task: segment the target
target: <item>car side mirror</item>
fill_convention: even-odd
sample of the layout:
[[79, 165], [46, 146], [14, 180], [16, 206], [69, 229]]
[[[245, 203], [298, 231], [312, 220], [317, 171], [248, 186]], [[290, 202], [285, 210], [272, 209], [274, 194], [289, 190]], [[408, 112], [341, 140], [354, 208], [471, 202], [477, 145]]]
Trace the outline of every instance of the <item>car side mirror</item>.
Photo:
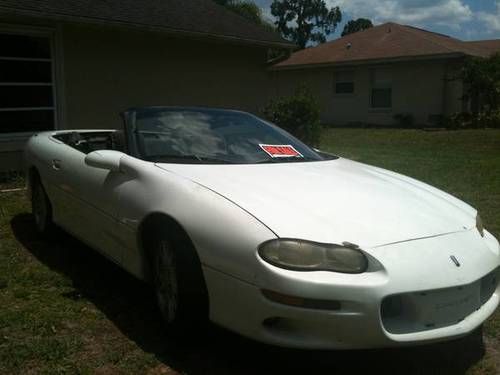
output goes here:
[[125, 155], [124, 153], [112, 150], [97, 150], [99, 151], [94, 151], [87, 154], [84, 160], [86, 165], [93, 167], [117, 172], [120, 171], [120, 164], [121, 158]]

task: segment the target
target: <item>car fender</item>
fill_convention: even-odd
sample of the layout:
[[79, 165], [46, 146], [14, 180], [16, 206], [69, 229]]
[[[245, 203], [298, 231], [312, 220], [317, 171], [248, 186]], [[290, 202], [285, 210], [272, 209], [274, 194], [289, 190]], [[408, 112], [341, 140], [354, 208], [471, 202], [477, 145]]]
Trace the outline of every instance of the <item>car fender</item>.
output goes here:
[[254, 282], [257, 270], [256, 253], [259, 244], [277, 237], [272, 231], [252, 215], [221, 195], [188, 179], [156, 167], [153, 163], [146, 162], [130, 157], [123, 157], [122, 168], [125, 175], [130, 177], [115, 187], [121, 202], [118, 212], [118, 219], [122, 226], [127, 228], [125, 238], [127, 248], [123, 257], [123, 266], [143, 279], [144, 262], [146, 261], [145, 252], [141, 249], [139, 227], [150, 214], [163, 214], [176, 221], [188, 234], [197, 252], [203, 266], [211, 268], [249, 282]]

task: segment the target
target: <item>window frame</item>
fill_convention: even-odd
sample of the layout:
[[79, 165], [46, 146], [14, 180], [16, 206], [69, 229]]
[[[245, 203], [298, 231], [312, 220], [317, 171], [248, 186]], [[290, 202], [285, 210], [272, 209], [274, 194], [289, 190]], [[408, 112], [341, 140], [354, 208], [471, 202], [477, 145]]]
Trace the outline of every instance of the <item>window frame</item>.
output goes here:
[[[334, 71], [333, 88], [333, 94], [336, 96], [351, 96], [355, 95], [356, 86], [355, 83], [355, 71], [353, 70], [340, 70], [335, 72]], [[337, 84], [340, 84], [338, 83], [343, 84], [348, 83], [352, 84], [352, 91], [350, 92], [337, 92]], [[350, 80], [342, 79], [339, 80], [339, 77], [342, 77], [342, 75], [346, 75], [348, 74], [352, 75]]]
[[[393, 106], [392, 99], [392, 87], [388, 87], [384, 88], [380, 87], [372, 87], [370, 91], [370, 108], [373, 110], [385, 110], [389, 111], [392, 110]], [[379, 91], [384, 90], [389, 90], [390, 92], [390, 105], [388, 106], [374, 106], [374, 101], [373, 97], [375, 89]]]
[[[62, 73], [61, 56], [59, 34], [58, 29], [54, 28], [46, 27], [23, 26], [0, 23], [0, 34], [6, 34], [47, 38], [50, 45], [50, 58], [29, 58], [23, 57], [3, 56], [0, 48], [0, 60], [7, 61], [36, 61], [49, 62], [51, 65], [51, 82], [44, 83], [36, 82], [0, 82], [0, 86], [10, 86], [14, 87], [31, 86], [51, 86], [52, 90], [53, 104], [49, 107], [36, 107], [0, 108], [1, 112], [12, 111], [16, 109], [24, 111], [49, 110], [53, 111], [53, 127], [46, 131], [59, 130], [63, 112], [60, 97], [62, 94], [62, 86], [60, 80]], [[41, 131], [25, 131], [0, 133], [0, 142], [16, 140], [23, 140]]]
[[[392, 72], [390, 67], [378, 67], [371, 69], [370, 75], [370, 82], [369, 103], [369, 107], [371, 111], [375, 111], [388, 112], [392, 111], [393, 107], [393, 89]], [[390, 90], [390, 106], [386, 106], [382, 107], [373, 105], [373, 94], [374, 90]], [[388, 81], [383, 83], [384, 84], [376, 83], [375, 77], [378, 71], [385, 71], [383, 70], [390, 71], [392, 77]]]

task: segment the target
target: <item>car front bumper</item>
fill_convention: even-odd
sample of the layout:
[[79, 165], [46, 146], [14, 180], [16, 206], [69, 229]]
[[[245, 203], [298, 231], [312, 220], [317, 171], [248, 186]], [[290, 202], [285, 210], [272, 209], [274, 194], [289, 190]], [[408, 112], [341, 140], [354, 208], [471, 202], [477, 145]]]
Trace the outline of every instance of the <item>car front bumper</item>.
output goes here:
[[[268, 264], [259, 258], [254, 280], [241, 280], [204, 265], [204, 272], [210, 296], [210, 316], [212, 321], [238, 333], [265, 343], [288, 347], [316, 349], [345, 349], [385, 347], [420, 344], [456, 338], [468, 334], [480, 325], [494, 312], [500, 301], [500, 252], [498, 242], [488, 233], [483, 240], [476, 231], [469, 231], [378, 247], [369, 251], [370, 267], [366, 273], [354, 275], [320, 271], [314, 272], [300, 272], [281, 269]], [[329, 304], [330, 308], [313, 308], [300, 306], [300, 300], [339, 302]], [[266, 296], [263, 291], [271, 291], [285, 297], [280, 302]], [[461, 261], [459, 267], [450, 259], [451, 254]]]

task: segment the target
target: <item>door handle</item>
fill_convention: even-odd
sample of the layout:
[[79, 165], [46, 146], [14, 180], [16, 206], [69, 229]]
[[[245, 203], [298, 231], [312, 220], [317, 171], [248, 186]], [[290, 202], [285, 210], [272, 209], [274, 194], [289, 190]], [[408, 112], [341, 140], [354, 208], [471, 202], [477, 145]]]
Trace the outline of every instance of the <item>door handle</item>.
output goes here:
[[57, 159], [53, 159], [52, 162], [52, 168], [55, 170], [60, 170], [61, 168], [61, 160]]

